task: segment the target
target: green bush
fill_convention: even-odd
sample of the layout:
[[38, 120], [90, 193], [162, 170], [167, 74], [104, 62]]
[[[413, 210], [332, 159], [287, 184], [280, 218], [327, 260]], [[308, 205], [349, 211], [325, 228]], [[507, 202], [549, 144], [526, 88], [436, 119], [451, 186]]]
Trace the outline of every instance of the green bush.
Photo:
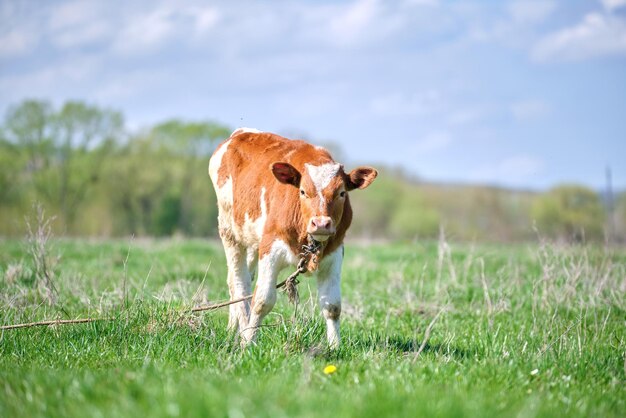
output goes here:
[[404, 239], [423, 238], [436, 238], [439, 233], [439, 228], [441, 220], [438, 212], [433, 207], [428, 207], [425, 201], [419, 192], [415, 190], [407, 190], [403, 194], [401, 199], [395, 210], [391, 219], [389, 230], [393, 237]]
[[604, 236], [605, 212], [599, 197], [594, 191], [583, 186], [577, 185], [561, 185], [552, 189], [547, 193], [537, 197], [532, 207], [532, 215], [540, 232], [554, 238], [579, 241], [587, 239], [600, 239]]

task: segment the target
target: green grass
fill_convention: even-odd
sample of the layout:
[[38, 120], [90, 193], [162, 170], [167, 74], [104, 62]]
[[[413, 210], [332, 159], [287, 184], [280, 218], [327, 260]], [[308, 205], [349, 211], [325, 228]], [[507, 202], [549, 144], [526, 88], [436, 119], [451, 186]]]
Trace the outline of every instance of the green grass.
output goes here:
[[[226, 330], [227, 310], [196, 315], [180, 314], [182, 308], [227, 298], [225, 261], [219, 243], [198, 240], [114, 241], [58, 240], [47, 251], [58, 293], [56, 304], [46, 302], [44, 284], [22, 241], [0, 241], [0, 323], [26, 322], [46, 318], [115, 317], [109, 322], [4, 331], [0, 336], [0, 417], [62, 417], [259, 416], [340, 416], [533, 417], [626, 417], [625, 361], [626, 343], [626, 251], [551, 245], [469, 245], [436, 243], [347, 246], [343, 280], [342, 348], [334, 353], [323, 347], [325, 329], [315, 303], [314, 279], [302, 279], [300, 308], [295, 312], [283, 294], [261, 330], [258, 345], [242, 351]], [[329, 364], [337, 365], [337, 372], [326, 376], [322, 369]], [[429, 337], [425, 342], [425, 331], [439, 312]]]

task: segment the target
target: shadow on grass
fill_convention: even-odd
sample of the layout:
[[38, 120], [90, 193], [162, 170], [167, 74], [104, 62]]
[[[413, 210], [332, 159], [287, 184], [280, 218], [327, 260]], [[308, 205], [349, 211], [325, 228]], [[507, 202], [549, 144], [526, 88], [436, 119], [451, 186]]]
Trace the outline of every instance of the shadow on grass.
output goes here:
[[[373, 335], [367, 338], [354, 338], [351, 342], [351, 352], [373, 351], [386, 352], [409, 355], [414, 355], [418, 353], [423, 342], [402, 336]], [[470, 357], [470, 352], [448, 344], [433, 344], [426, 342], [420, 354], [423, 355], [430, 354], [451, 356], [455, 359], [460, 360], [466, 359]]]

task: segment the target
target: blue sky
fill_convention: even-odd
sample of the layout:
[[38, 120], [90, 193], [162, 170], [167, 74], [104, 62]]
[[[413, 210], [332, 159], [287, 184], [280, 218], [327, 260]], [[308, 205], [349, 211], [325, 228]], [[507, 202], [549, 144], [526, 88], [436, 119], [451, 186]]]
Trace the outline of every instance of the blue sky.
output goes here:
[[541, 190], [562, 182], [576, 182], [600, 189], [604, 184], [605, 166], [611, 165], [615, 187], [626, 188], [626, 0], [553, 0], [469, 1], [420, 0], [282, 1], [0, 1], [0, 112], [26, 98], [46, 99], [58, 104], [71, 98], [121, 110], [134, 130], [168, 118], [213, 119], [234, 127], [243, 126], [341, 144], [348, 164], [366, 162], [402, 167], [423, 179], [447, 182], [481, 183]]

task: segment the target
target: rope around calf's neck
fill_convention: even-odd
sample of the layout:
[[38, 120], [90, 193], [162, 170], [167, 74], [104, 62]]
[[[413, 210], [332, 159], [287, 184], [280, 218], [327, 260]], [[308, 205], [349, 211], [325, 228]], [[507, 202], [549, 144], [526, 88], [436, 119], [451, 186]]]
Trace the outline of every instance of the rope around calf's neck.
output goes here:
[[[295, 304], [299, 301], [299, 297], [296, 285], [300, 283], [296, 278], [307, 271], [303, 262], [304, 259], [301, 259], [295, 272], [290, 275], [287, 279], [277, 284], [275, 289], [279, 289], [284, 287], [290, 302]], [[201, 306], [190, 309], [188, 312], [198, 312], [214, 310], [220, 308], [252, 299], [253, 294], [239, 298], [206, 306]]]

